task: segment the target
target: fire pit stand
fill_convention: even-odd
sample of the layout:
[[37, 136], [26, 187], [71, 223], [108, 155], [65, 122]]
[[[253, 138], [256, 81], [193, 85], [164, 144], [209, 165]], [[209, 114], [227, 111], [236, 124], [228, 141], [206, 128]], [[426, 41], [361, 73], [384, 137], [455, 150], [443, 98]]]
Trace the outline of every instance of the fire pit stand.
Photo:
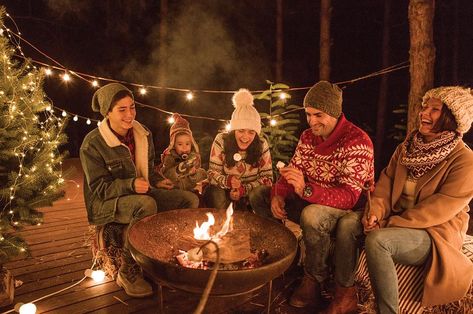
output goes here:
[[[175, 258], [179, 251], [179, 241], [185, 235], [191, 235], [196, 224], [207, 220], [206, 212], [211, 212], [215, 217], [216, 223], [214, 227], [219, 231], [225, 219], [225, 210], [220, 210], [205, 208], [197, 209], [183, 209], [168, 211], [146, 217], [131, 226], [128, 233], [131, 252], [140, 266], [149, 274], [158, 285], [158, 294], [161, 310], [163, 306], [163, 296], [162, 285], [184, 291], [202, 295], [210, 276], [211, 270], [187, 268], [178, 264]], [[235, 211], [233, 217], [234, 228], [249, 229], [250, 233], [251, 248], [255, 250], [265, 250], [269, 253], [263, 265], [255, 268], [234, 270], [218, 270], [210, 295], [228, 297], [242, 295], [261, 288], [268, 283], [269, 292], [267, 312], [271, 306], [272, 280], [282, 274], [291, 264], [295, 256], [297, 248], [297, 241], [294, 235], [284, 226], [272, 220], [261, 217], [249, 212]]]

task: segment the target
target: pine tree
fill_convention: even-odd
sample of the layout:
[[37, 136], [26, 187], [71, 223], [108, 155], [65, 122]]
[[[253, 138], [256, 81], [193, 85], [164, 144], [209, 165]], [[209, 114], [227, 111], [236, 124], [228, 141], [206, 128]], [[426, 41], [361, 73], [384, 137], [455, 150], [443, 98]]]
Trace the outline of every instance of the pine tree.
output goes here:
[[47, 99], [42, 86], [44, 74], [32, 65], [29, 60], [20, 62], [14, 58], [15, 50], [7, 39], [8, 32], [3, 23], [4, 9], [0, 8], [0, 20], [2, 28], [0, 39], [0, 265], [18, 256], [29, 253], [27, 243], [17, 234], [23, 225], [36, 225], [42, 223], [42, 213], [36, 210], [41, 207], [49, 206], [64, 194], [62, 188], [64, 181], [61, 170], [63, 156], [57, 148], [67, 140], [63, 132], [66, 122], [55, 116], [51, 104]]
[[262, 112], [260, 115], [265, 122], [262, 131], [269, 143], [272, 160], [274, 178], [277, 178], [278, 172], [275, 166], [279, 160], [287, 165], [293, 154], [298, 141], [296, 135], [300, 128], [300, 115], [296, 112], [302, 109], [299, 105], [287, 104], [291, 97], [287, 92], [290, 86], [280, 83], [267, 82], [271, 87], [255, 97], [257, 99], [265, 100], [269, 101], [269, 113]]

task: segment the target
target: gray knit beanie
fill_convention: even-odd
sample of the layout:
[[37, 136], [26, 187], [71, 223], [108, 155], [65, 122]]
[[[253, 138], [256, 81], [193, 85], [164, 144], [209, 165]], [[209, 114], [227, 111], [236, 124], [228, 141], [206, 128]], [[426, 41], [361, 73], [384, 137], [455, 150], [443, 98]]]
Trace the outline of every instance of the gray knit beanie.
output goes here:
[[131, 91], [123, 85], [118, 83], [110, 83], [98, 89], [94, 94], [92, 98], [92, 107], [93, 111], [101, 113], [104, 118], [110, 110], [112, 104], [112, 100], [115, 95], [119, 92], [123, 90], [127, 91], [130, 95], [133, 100], [133, 95]]
[[456, 121], [458, 127], [456, 131], [462, 134], [466, 133], [470, 129], [473, 119], [473, 95], [471, 89], [459, 86], [444, 86], [428, 90], [423, 97], [422, 105], [425, 106], [425, 103], [431, 98], [435, 98], [441, 100], [451, 111]]
[[336, 85], [325, 81], [320, 81], [310, 88], [305, 97], [303, 103], [304, 107], [311, 107], [320, 110], [329, 115], [333, 117], [338, 119], [342, 112], [342, 92], [340, 88]]

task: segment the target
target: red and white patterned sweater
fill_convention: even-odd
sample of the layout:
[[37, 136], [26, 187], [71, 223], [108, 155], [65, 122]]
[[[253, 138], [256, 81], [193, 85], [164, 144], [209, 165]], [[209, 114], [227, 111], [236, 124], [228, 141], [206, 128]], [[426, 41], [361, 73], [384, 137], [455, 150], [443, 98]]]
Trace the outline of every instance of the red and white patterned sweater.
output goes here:
[[219, 133], [215, 138], [211, 150], [209, 164], [208, 176], [211, 184], [218, 186], [223, 189], [231, 189], [230, 183], [231, 177], [236, 177], [240, 179], [242, 183], [242, 187], [240, 189], [240, 196], [248, 196], [248, 193], [254, 188], [261, 185], [271, 186], [273, 181], [271, 157], [267, 141], [263, 138], [261, 138], [263, 144], [262, 155], [256, 166], [245, 163], [246, 151], [239, 151], [239, 153], [242, 157], [242, 160], [238, 161], [233, 167], [228, 167], [225, 163], [225, 157], [223, 133]]
[[[341, 209], [352, 209], [358, 201], [363, 185], [368, 181], [373, 181], [374, 175], [373, 145], [371, 140], [365, 132], [347, 120], [342, 113], [335, 128], [331, 134], [325, 141], [319, 136], [315, 136], [310, 128], [303, 132], [289, 165], [299, 169], [304, 173], [306, 183], [312, 187], [312, 195], [304, 199], [310, 203], [324, 205]], [[277, 183], [273, 186], [272, 195], [280, 195], [286, 198], [290, 196], [296, 196], [293, 187], [281, 176]]]

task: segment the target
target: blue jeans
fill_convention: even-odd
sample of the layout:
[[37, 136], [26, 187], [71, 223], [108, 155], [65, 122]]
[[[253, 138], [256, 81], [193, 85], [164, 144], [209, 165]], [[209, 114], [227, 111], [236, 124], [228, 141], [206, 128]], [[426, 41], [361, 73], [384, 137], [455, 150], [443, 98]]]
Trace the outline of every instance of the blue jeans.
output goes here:
[[128, 226], [132, 225], [139, 220], [147, 216], [155, 214], [157, 212], [157, 208], [155, 200], [150, 196], [143, 194], [133, 194], [131, 195], [126, 195], [119, 198], [117, 202], [115, 215], [114, 222], [119, 224], [123, 224], [123, 242], [126, 248], [128, 248], [128, 244], [127, 237]]
[[[301, 225], [303, 232], [303, 238], [306, 248], [306, 256], [304, 262], [305, 272], [321, 283], [329, 277], [329, 251], [331, 243], [331, 238], [335, 237], [334, 261], [335, 265], [334, 275], [337, 283], [342, 286], [347, 287], [353, 286], [354, 282], [354, 275], [358, 259], [359, 247], [359, 240], [362, 236], [363, 232], [360, 220], [362, 216], [362, 212], [356, 212], [338, 209], [322, 205], [311, 204], [301, 198], [287, 199], [285, 208], [289, 219]], [[277, 219], [272, 216], [270, 205], [271, 202], [270, 191], [263, 191], [254, 197], [252, 207], [257, 214], [264, 217]]]
[[391, 313], [395, 314], [398, 313], [398, 280], [395, 267], [395, 263], [406, 265], [423, 265], [430, 255], [432, 244], [430, 236], [425, 230], [393, 227], [374, 230], [368, 234], [366, 238], [365, 247], [368, 269], [378, 308], [380, 314]]
[[[228, 207], [231, 201], [229, 195], [228, 190], [223, 189], [215, 185], [209, 185], [206, 189], [204, 194], [206, 206], [210, 208], [224, 209]], [[248, 200], [250, 205], [253, 210], [255, 210], [255, 208], [262, 198], [269, 196], [272, 187], [262, 185], [254, 188], [249, 192], [248, 196]]]
[[334, 260], [334, 272], [335, 280], [340, 286], [347, 287], [353, 286], [354, 282], [354, 276], [358, 260], [359, 246], [359, 240], [363, 234], [363, 229], [360, 220], [363, 213], [360, 211], [355, 211], [343, 210], [322, 205], [312, 204], [303, 208], [301, 215], [300, 222], [303, 233], [303, 238], [306, 249], [306, 256], [304, 262], [305, 271], [319, 282], [325, 281], [329, 276], [329, 253], [331, 242], [331, 238], [335, 235]]
[[199, 206], [199, 199], [197, 195], [193, 192], [176, 189], [166, 190], [168, 189], [160, 189], [152, 188], [148, 193], [155, 199], [157, 206], [158, 212], [171, 210], [173, 209], [196, 208]]

